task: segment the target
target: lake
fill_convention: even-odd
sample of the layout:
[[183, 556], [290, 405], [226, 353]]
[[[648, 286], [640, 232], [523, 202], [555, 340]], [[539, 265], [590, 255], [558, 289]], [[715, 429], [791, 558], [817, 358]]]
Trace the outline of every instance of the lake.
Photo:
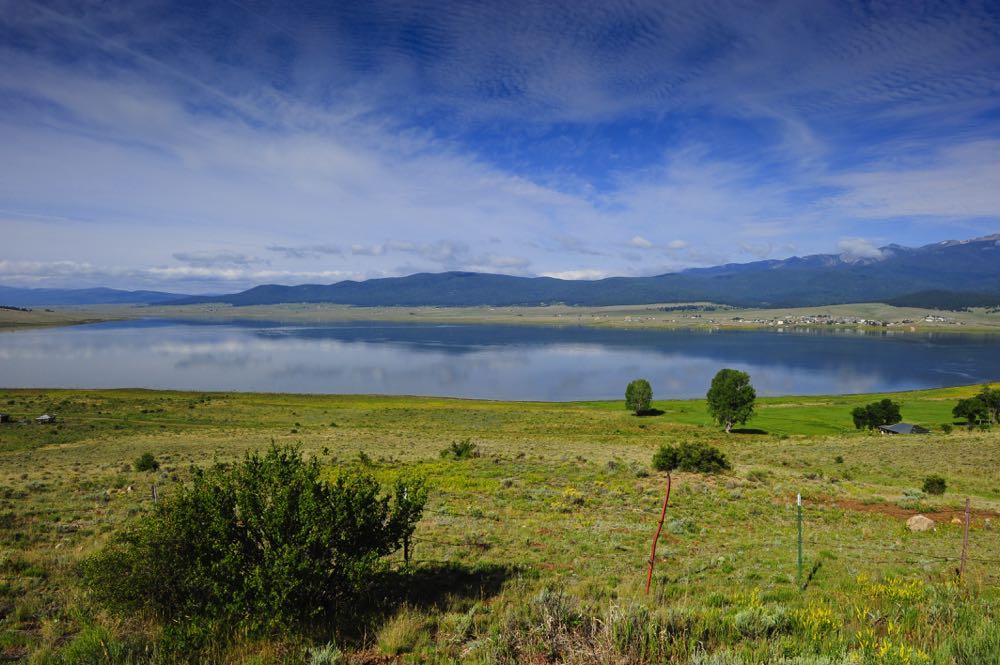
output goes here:
[[749, 372], [759, 395], [824, 394], [896, 391], [1000, 380], [1000, 336], [960, 334], [862, 334], [855, 331], [760, 331], [626, 330], [513, 326], [365, 323], [310, 325], [252, 322], [205, 323], [168, 320], [141, 320], [0, 333], [0, 387], [81, 388], [137, 387], [176, 390], [407, 394], [514, 400], [570, 401], [622, 398], [626, 384], [637, 376], [651, 380], [655, 398], [703, 397], [716, 370], [729, 366]]

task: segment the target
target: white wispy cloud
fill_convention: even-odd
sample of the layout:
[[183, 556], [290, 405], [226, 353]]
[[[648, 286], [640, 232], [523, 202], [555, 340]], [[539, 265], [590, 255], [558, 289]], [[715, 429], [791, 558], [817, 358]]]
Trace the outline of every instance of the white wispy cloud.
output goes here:
[[842, 254], [847, 259], [879, 259], [884, 258], [884, 253], [870, 241], [862, 238], [844, 238], [838, 242], [838, 248]]
[[179, 262], [195, 266], [211, 267], [216, 266], [245, 266], [267, 264], [267, 260], [262, 258], [228, 251], [195, 251], [191, 252], [174, 252], [172, 256]]
[[598, 280], [613, 276], [613, 273], [599, 269], [577, 269], [551, 272], [544, 272], [539, 276], [549, 277], [566, 280]]
[[[856, 242], [873, 222], [893, 221], [878, 237], [905, 229], [926, 241], [994, 232], [1000, 222], [1000, 144], [992, 115], [1000, 58], [996, 19], [984, 6], [962, 6], [942, 15], [914, 11], [904, 3], [886, 6], [883, 16], [859, 20], [843, 2], [781, 3], [766, 8], [742, 3], [528, 3], [512, 8], [486, 3], [441, 13], [404, 0], [371, 6], [371, 24], [383, 28], [374, 39], [342, 3], [330, 3], [319, 20], [248, 4], [202, 14], [147, 0], [139, 3], [58, 4], [8, 3], [0, 24], [25, 38], [0, 44], [0, 146], [1, 280], [11, 284], [184, 286], [209, 290], [257, 281], [319, 281], [444, 269], [589, 276], [651, 272], [793, 251], [873, 253]], [[520, 135], [528, 145], [550, 133], [565, 151], [560, 159], [538, 160], [507, 147]], [[642, 152], [645, 125], [677, 127], [676, 135], [633, 161], [617, 152]], [[237, 11], [240, 39], [219, 39], [228, 11]], [[484, 128], [505, 136], [501, 149], [473, 138]], [[411, 23], [420, 27], [419, 45], [400, 41]], [[617, 143], [600, 135], [627, 135], [634, 128], [640, 138]], [[148, 14], [159, 16], [155, 31], [139, 29]], [[262, 48], [278, 38], [289, 50]], [[585, 152], [591, 140], [600, 159]]]
[[137, 288], [161, 287], [165, 285], [205, 287], [211, 285], [226, 285], [238, 288], [243, 288], [262, 283], [336, 282], [346, 279], [364, 279], [381, 275], [332, 270], [318, 271], [295, 271], [233, 267], [187, 266], [157, 266], [145, 268], [133, 268], [111, 265], [99, 265], [83, 262], [67, 261], [49, 262], [0, 260], [0, 280], [5, 284], [14, 284], [25, 286], [79, 285], [79, 280], [97, 280], [97, 284], [109, 280], [115, 283], [125, 283]]
[[288, 259], [303, 259], [342, 255], [344, 252], [338, 245], [320, 244], [318, 245], [293, 246], [271, 245], [266, 247], [267, 251], [279, 254]]

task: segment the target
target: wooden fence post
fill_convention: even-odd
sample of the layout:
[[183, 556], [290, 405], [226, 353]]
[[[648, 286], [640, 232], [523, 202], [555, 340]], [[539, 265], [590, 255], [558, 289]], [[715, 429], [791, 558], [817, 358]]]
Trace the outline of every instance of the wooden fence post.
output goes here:
[[970, 498], [966, 497], [963, 536], [963, 544], [959, 572], [959, 576], [960, 582], [963, 578], [966, 564], [968, 547], [969, 528], [970, 524]]

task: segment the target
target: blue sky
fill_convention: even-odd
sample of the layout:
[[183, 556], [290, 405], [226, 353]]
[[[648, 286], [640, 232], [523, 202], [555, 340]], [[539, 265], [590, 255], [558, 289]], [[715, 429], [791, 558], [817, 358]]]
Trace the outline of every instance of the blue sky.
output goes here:
[[0, 0], [0, 284], [27, 286], [107, 286], [199, 292], [233, 291], [256, 284], [320, 282], [453, 269], [587, 278], [657, 274], [690, 267], [816, 253], [874, 256], [885, 243], [914, 245], [1000, 232], [1000, 3], [700, 2], [258, 2], [113, 2]]

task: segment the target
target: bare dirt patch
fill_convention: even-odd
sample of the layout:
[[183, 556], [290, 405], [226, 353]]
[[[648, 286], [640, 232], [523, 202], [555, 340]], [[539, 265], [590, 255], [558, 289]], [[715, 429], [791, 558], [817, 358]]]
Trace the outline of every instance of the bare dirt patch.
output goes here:
[[[948, 522], [955, 518], [964, 519], [964, 509], [954, 509], [931, 511], [920, 511], [903, 507], [890, 503], [864, 503], [856, 500], [846, 499], [834, 499], [830, 498], [823, 502], [844, 510], [849, 510], [857, 512], [878, 513], [905, 520], [914, 515], [921, 514], [938, 522]], [[971, 509], [971, 519], [976, 520], [995, 519], [999, 515], [996, 511]]]

